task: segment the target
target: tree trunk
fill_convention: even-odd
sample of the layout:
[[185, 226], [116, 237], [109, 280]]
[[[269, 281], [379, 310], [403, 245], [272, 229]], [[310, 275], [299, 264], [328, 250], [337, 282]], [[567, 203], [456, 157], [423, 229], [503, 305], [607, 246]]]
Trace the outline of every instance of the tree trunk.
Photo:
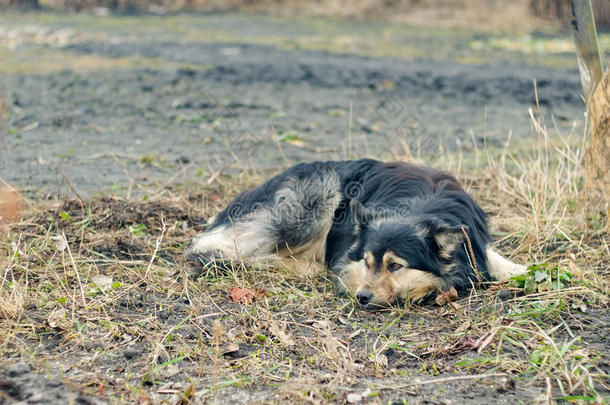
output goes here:
[[593, 93], [588, 108], [588, 112], [590, 121], [591, 135], [588, 148], [585, 153], [584, 160], [586, 175], [586, 187], [591, 201], [599, 201], [602, 209], [605, 209], [607, 215], [608, 227], [610, 231], [610, 209], [609, 205], [610, 199], [610, 71], [607, 71], [604, 75]]

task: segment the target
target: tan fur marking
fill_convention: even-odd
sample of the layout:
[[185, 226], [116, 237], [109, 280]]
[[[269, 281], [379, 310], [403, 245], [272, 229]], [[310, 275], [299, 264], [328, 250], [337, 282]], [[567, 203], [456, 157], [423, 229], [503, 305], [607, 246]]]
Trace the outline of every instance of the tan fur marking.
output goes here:
[[358, 290], [362, 288], [366, 276], [367, 270], [364, 260], [356, 262], [351, 262], [343, 267], [340, 274], [340, 279], [341, 287], [351, 294], [355, 294]]
[[406, 268], [408, 268], [408, 264], [407, 261], [402, 258], [398, 256], [393, 252], [391, 251], [386, 251], [383, 256], [382, 263], [383, 268], [389, 271], [390, 271], [389, 266], [392, 263], [397, 263], [401, 265]]
[[365, 266], [370, 269], [374, 267], [374, 258], [371, 252], [365, 252], [363, 256]]
[[278, 256], [287, 258], [291, 257], [302, 260], [315, 260], [320, 262], [324, 262], [324, 256], [326, 245], [326, 234], [320, 234], [317, 238], [309, 241], [301, 246], [295, 247], [285, 247], [277, 251]]
[[373, 293], [372, 305], [385, 306], [391, 305], [398, 300], [404, 300], [419, 301], [443, 285], [442, 279], [432, 273], [414, 269], [405, 268], [395, 272], [391, 273], [385, 270], [377, 273], [370, 271], [366, 271], [366, 277], [363, 282], [356, 291], [367, 289]]
[[325, 272], [325, 267], [321, 264], [315, 261], [311, 260], [307, 260], [295, 259], [291, 257], [289, 258], [280, 258], [279, 261], [283, 266], [288, 268], [296, 274], [304, 276], [313, 276]]
[[454, 234], [445, 234], [441, 233], [434, 236], [438, 244], [441, 248], [439, 254], [442, 258], [447, 259], [451, 259], [453, 253], [462, 241], [463, 238], [456, 237]]
[[403, 299], [409, 298], [410, 300], [417, 301], [423, 298], [434, 291], [443, 284], [443, 280], [439, 277], [432, 273], [414, 269], [406, 269], [394, 273], [395, 282], [401, 286], [400, 298]]

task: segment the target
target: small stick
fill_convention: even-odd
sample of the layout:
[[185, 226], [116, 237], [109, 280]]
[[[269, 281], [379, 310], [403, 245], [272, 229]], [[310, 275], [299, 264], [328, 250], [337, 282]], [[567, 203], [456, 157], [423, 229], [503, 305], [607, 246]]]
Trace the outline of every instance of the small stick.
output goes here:
[[472, 262], [472, 266], [474, 270], [477, 277], [478, 282], [480, 283], [482, 282], [482, 278], [478, 268], [471, 241], [466, 230], [464, 226], [462, 226], [461, 229], [464, 235], [467, 242], [468, 249], [471, 257]]
[[161, 220], [162, 224], [162, 231], [160, 236], [156, 241], [155, 249], [154, 250], [144, 276], [143, 279], [144, 280], [146, 279], [149, 273], [151, 267], [155, 259], [166, 230], [166, 224], [162, 216]]
[[436, 384], [454, 381], [471, 380], [484, 378], [488, 378], [506, 376], [506, 374], [498, 373], [492, 374], [485, 374], [475, 375], [457, 376], [440, 378], [424, 381], [409, 383], [400, 385], [390, 386], [379, 386], [380, 389], [395, 389], [406, 388], [414, 386]]
[[81, 292], [84, 308], [87, 308], [84, 291], [80, 277], [77, 269], [76, 264], [74, 259], [66, 237], [64, 232], [62, 230], [62, 237], [64, 241], [67, 250], [75, 273], [78, 281]]

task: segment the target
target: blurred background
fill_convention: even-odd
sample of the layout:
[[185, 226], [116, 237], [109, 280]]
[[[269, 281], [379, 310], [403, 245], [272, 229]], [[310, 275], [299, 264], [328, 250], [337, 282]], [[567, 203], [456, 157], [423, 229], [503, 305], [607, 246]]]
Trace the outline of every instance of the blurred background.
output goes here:
[[[0, 0], [0, 89], [4, 114], [0, 154], [0, 178], [29, 195], [145, 194], [151, 185], [165, 187], [222, 174], [272, 171], [300, 161], [367, 157], [424, 161], [433, 165], [448, 153], [459, 152], [467, 166], [481, 147], [514, 148], [535, 138], [532, 119], [540, 120], [559, 134], [582, 134], [584, 106], [573, 43], [569, 30], [569, 2], [560, 0], [476, 0], [238, 1], [198, 0], [173, 1], [85, 0]], [[593, 0], [601, 50], [610, 48], [610, 1]]]
[[[287, 0], [232, 0], [226, 1], [214, 0], [18, 0], [1, 0], [0, 5], [55, 10], [135, 13], [136, 12], [148, 12], [162, 14], [184, 11], [222, 11], [237, 10], [262, 12], [280, 15], [303, 15], [337, 17], [347, 17], [363, 19], [382, 19], [417, 24], [445, 27], [459, 26], [472, 28], [474, 22], [490, 28], [527, 30], [546, 27], [550, 24], [565, 25], [569, 23], [570, 17], [569, 2], [564, 0], [392, 0], [385, 1], [373, 0], [350, 0], [346, 1], [330, 0], [307, 1]], [[610, 28], [610, 3], [605, 0], [592, 0], [598, 28]]]

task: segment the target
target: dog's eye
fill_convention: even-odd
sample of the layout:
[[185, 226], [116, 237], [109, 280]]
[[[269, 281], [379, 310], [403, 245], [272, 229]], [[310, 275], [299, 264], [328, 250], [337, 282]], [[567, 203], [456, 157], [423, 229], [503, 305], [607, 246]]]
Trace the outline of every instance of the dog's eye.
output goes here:
[[391, 271], [396, 271], [403, 267], [401, 264], [397, 263], [392, 263], [388, 264], [388, 269]]

